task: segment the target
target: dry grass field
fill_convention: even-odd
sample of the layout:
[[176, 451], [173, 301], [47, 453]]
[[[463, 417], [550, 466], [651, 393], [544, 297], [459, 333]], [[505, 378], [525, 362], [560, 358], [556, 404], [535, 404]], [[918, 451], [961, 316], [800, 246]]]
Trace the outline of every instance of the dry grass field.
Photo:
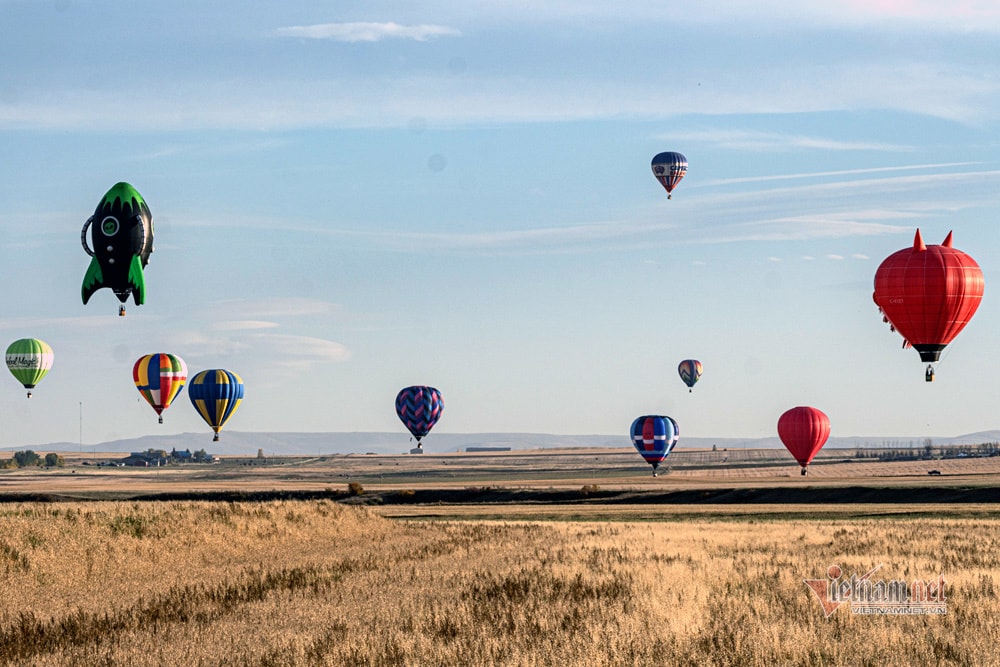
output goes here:
[[[101, 457], [68, 457], [65, 468], [0, 470], [0, 665], [511, 665], [1000, 665], [1000, 606], [994, 580], [1000, 558], [1000, 505], [992, 498], [1000, 482], [1000, 457], [881, 462], [840, 451], [824, 452], [804, 478], [781, 450], [679, 451], [664, 474], [654, 479], [633, 450], [538, 451], [410, 456], [350, 455], [259, 460], [232, 458], [217, 464], [144, 469], [98, 467]], [[946, 580], [946, 614], [877, 616], [856, 614], [846, 605], [827, 617], [804, 579], [824, 580], [831, 565], [860, 576], [881, 564], [872, 581]], [[299, 493], [314, 499], [259, 501]], [[347, 497], [348, 484], [363, 485], [363, 495]], [[25, 502], [28, 493], [56, 502]]]
[[[659, 516], [633, 516], [626, 508], [601, 521], [537, 521], [530, 508], [521, 508], [502, 521], [388, 519], [369, 509], [322, 500], [257, 503], [155, 502], [11, 503], [0, 506], [0, 663], [16, 665], [761, 665], [999, 665], [1000, 609], [995, 578], [1000, 559], [1000, 519], [987, 507], [968, 507], [958, 519], [941, 506], [935, 515], [909, 516], [904, 507], [874, 518], [823, 511], [807, 517], [770, 512], [659, 508]], [[877, 579], [946, 579], [947, 614], [931, 616], [860, 616], [843, 607], [827, 618], [803, 578], [822, 579], [832, 563], [859, 575], [882, 563]], [[578, 519], [579, 508], [546, 507], [549, 518]]]

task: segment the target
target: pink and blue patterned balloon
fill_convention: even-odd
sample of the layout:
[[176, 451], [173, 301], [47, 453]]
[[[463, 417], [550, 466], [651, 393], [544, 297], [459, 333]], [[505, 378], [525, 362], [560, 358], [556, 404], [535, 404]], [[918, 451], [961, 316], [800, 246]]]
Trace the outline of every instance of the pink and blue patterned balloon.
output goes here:
[[403, 389], [397, 394], [395, 404], [397, 415], [418, 443], [418, 448], [422, 447], [419, 440], [427, 435], [440, 418], [443, 410], [443, 402], [441, 394], [436, 388], [425, 386], [411, 386]]

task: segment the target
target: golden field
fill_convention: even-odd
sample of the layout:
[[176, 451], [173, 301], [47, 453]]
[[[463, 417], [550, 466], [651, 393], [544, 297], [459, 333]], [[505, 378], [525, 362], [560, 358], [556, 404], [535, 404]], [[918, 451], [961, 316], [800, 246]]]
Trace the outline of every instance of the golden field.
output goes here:
[[[1000, 607], [994, 586], [1000, 536], [1000, 457], [881, 462], [846, 451], [824, 451], [804, 478], [782, 450], [678, 451], [657, 479], [630, 448], [409, 455], [346, 455], [225, 459], [219, 464], [143, 469], [97, 466], [112, 455], [67, 455], [65, 468], [0, 470], [0, 664], [23, 665], [867, 665], [1000, 665]], [[920, 616], [863, 616], [841, 607], [828, 618], [803, 579], [824, 579], [831, 564], [859, 576], [880, 565], [875, 580], [946, 580], [946, 614]], [[347, 496], [350, 483], [364, 487], [363, 495]]]
[[[13, 503], [0, 505], [0, 663], [16, 665], [506, 665], [1000, 665], [1000, 608], [994, 578], [1000, 559], [1000, 520], [990, 506], [964, 506], [959, 517], [946, 505], [912, 516], [904, 506], [874, 517], [859, 511], [745, 508], [645, 507], [637, 514], [622, 506], [601, 521], [588, 520], [579, 507], [510, 507], [505, 521], [386, 518], [394, 511], [316, 500], [237, 503], [192, 501]], [[832, 563], [859, 575], [882, 563], [877, 577], [909, 580], [946, 578], [946, 615], [912, 617], [860, 617], [843, 608], [826, 618], [803, 578], [822, 579]]]

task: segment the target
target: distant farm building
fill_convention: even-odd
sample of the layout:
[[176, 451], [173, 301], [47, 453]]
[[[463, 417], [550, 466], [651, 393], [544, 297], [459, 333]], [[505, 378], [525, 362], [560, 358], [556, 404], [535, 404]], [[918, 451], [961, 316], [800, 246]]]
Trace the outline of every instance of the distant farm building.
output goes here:
[[168, 461], [166, 457], [147, 452], [133, 452], [128, 456], [118, 462], [126, 466], [143, 467], [154, 467], [167, 465]]
[[511, 446], [470, 446], [466, 448], [466, 453], [487, 452], [504, 452], [511, 451]]

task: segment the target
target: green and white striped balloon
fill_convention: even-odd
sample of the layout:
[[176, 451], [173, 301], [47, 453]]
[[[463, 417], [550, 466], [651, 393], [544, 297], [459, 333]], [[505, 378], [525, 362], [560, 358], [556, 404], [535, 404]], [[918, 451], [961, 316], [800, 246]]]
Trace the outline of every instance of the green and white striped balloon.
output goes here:
[[31, 390], [48, 373], [52, 366], [54, 357], [53, 349], [45, 342], [35, 338], [18, 339], [9, 345], [6, 352], [6, 364], [12, 374], [28, 391], [26, 396], [31, 397]]

